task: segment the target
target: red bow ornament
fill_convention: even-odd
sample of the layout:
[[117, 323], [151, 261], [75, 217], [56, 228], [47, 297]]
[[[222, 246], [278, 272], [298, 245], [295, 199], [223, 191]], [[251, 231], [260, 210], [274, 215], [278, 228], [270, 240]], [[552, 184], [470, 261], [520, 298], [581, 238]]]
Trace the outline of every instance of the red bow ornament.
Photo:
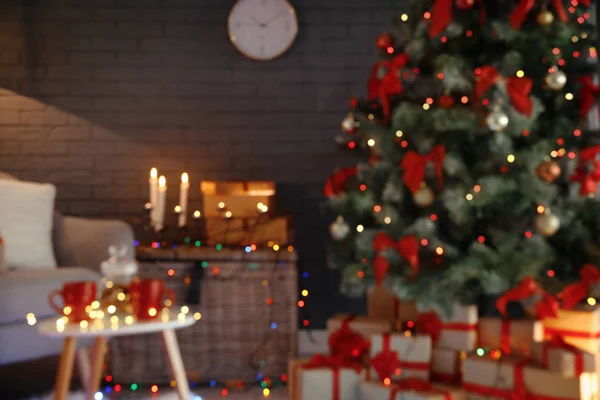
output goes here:
[[435, 343], [439, 339], [441, 332], [444, 327], [444, 324], [435, 312], [431, 312], [419, 314], [417, 318], [417, 329], [419, 333], [427, 334], [431, 336], [433, 342]]
[[535, 314], [537, 319], [542, 319], [552, 317], [557, 317], [559, 306], [558, 300], [540, 288], [535, 280], [530, 277], [524, 277], [517, 286], [510, 290], [509, 290], [497, 299], [496, 303], [496, 307], [501, 314], [505, 317], [507, 317], [507, 306], [509, 302], [515, 301], [520, 302], [535, 296], [540, 298], [535, 305]]
[[[430, 38], [436, 37], [444, 31], [452, 21], [453, 17], [453, 4], [455, 0], [436, 0], [433, 5], [431, 12], [431, 21], [429, 29], [429, 34]], [[482, 0], [478, 0], [481, 14], [481, 24], [485, 22], [486, 15], [485, 10], [483, 7]]]
[[585, 264], [580, 271], [581, 280], [579, 282], [566, 286], [560, 294], [563, 301], [563, 308], [567, 310], [572, 309], [579, 304], [582, 300], [588, 296], [592, 288], [600, 282], [600, 272], [593, 264]]
[[[419, 255], [419, 242], [415, 236], [406, 236], [401, 238], [396, 242], [386, 234], [382, 232], [378, 232], [375, 236], [373, 243], [373, 250], [377, 253], [391, 249], [395, 249], [399, 254], [409, 262], [414, 276], [418, 274], [420, 264]], [[374, 270], [375, 278], [377, 285], [380, 287], [389, 269], [389, 261], [384, 257], [378, 254], [372, 264]]]
[[[390, 97], [403, 93], [403, 87], [400, 78], [400, 71], [408, 62], [408, 55], [405, 53], [396, 56], [390, 61], [384, 61], [377, 63], [373, 68], [368, 83], [368, 95], [370, 100], [374, 100], [378, 98], [381, 104], [384, 117], [387, 123], [391, 114]], [[379, 76], [380, 68], [386, 68], [387, 72], [381, 79]]]
[[414, 193], [418, 192], [421, 188], [421, 186], [425, 179], [427, 166], [430, 162], [434, 166], [439, 183], [440, 190], [442, 189], [444, 184], [443, 177], [443, 163], [446, 153], [446, 148], [442, 144], [434, 147], [432, 151], [426, 155], [421, 155], [413, 151], [408, 151], [405, 155], [400, 165], [404, 172], [402, 178], [404, 182], [411, 192]]
[[360, 363], [369, 351], [370, 347], [370, 343], [361, 335], [351, 329], [349, 325], [356, 316], [348, 316], [342, 323], [341, 327], [330, 335], [328, 342], [331, 355], [346, 361]]
[[504, 83], [512, 105], [517, 111], [530, 117], [533, 112], [533, 102], [530, 95], [533, 85], [532, 79], [525, 77], [520, 78], [515, 76], [506, 78], [501, 77], [499, 73], [495, 67], [489, 65], [480, 68], [481, 72], [477, 77], [475, 90], [477, 98], [480, 98], [494, 85], [500, 82]]
[[[511, 25], [514, 29], [519, 29], [525, 20], [528, 14], [535, 5], [535, 0], [521, 0], [510, 16], [509, 21]], [[554, 9], [560, 21], [564, 23], [568, 22], [568, 16], [565, 9], [564, 5], [562, 3], [563, 0], [551, 0]]]
[[582, 85], [580, 89], [580, 114], [581, 118], [586, 117], [596, 102], [596, 98], [600, 93], [600, 85], [594, 84], [591, 76], [584, 76], [577, 79], [578, 82]]
[[579, 154], [579, 162], [577, 167], [574, 172], [570, 177], [571, 181], [580, 183], [580, 195], [586, 196], [597, 192], [597, 184], [600, 179], [600, 162], [597, 158], [598, 153], [600, 153], [600, 145], [581, 150]]
[[348, 167], [336, 171], [327, 181], [324, 190], [324, 195], [329, 198], [338, 195], [346, 191], [346, 185], [349, 178], [356, 176], [357, 172], [357, 167]]

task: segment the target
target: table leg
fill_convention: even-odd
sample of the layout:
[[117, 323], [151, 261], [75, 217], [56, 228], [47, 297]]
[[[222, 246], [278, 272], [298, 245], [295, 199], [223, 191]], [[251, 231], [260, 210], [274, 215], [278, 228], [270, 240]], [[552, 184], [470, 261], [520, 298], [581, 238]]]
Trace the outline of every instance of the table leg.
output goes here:
[[90, 363], [90, 354], [88, 348], [84, 347], [80, 347], [77, 351], [77, 363], [80, 381], [81, 385], [86, 393], [88, 390], [90, 379], [90, 372], [91, 368]]
[[107, 338], [100, 336], [95, 338], [91, 360], [91, 367], [87, 390], [87, 394], [86, 398], [89, 400], [94, 400], [94, 395], [99, 389], [102, 376], [105, 355], [107, 347]]
[[64, 341], [63, 347], [60, 358], [55, 387], [54, 400], [67, 400], [72, 376], [73, 368], [77, 345], [77, 339], [74, 337], [66, 337]]
[[180, 400], [190, 400], [190, 395], [189, 386], [184, 367], [180, 351], [175, 332], [173, 329], [167, 329], [162, 331], [162, 335], [166, 353], [173, 377], [176, 383], [176, 389]]

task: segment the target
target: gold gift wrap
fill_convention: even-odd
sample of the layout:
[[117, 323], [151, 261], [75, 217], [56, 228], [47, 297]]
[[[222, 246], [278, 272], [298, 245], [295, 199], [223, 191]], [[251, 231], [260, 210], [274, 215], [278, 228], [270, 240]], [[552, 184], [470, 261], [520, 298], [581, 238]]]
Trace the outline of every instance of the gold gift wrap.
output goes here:
[[[453, 386], [435, 383], [431, 385], [431, 390], [417, 390], [409, 388], [399, 388], [398, 385], [387, 385], [382, 383], [369, 381], [364, 381], [359, 384], [362, 399], [369, 400], [447, 400], [446, 394], [449, 394], [451, 400], [467, 400], [466, 392], [460, 388]], [[397, 394], [392, 398], [390, 397], [395, 389]]]
[[456, 304], [453, 308], [453, 313], [449, 316], [441, 316], [440, 318], [445, 325], [440, 334], [439, 339], [435, 342], [435, 346], [440, 348], [461, 351], [471, 351], [475, 349], [477, 345], [477, 333], [478, 313], [477, 306], [473, 305], [464, 305]]
[[[391, 332], [391, 325], [389, 321], [384, 319], [380, 319], [362, 316], [355, 316], [349, 323], [349, 328], [354, 332], [358, 333], [366, 339], [369, 340], [372, 335]], [[339, 314], [327, 320], [327, 329], [330, 335], [342, 327], [343, 322], [351, 316], [348, 314]]]
[[270, 241], [277, 244], [288, 244], [293, 241], [289, 219], [282, 217], [272, 219], [252, 218], [233, 218], [229, 219], [219, 218], [206, 218], [206, 234], [211, 243], [220, 243], [226, 245], [242, 245], [266, 243]]
[[[288, 372], [288, 387], [290, 400], [360, 400], [359, 399], [358, 383], [362, 381], [366, 375], [365, 369], [358, 373], [353, 368], [340, 368], [338, 374], [328, 367], [305, 369], [302, 367], [310, 360], [302, 359], [297, 360], [290, 360]], [[336, 379], [336, 374], [339, 381], [339, 397], [334, 399], [334, 379]]]
[[547, 318], [543, 320], [546, 337], [559, 336], [567, 343], [572, 345], [588, 353], [596, 354], [600, 349], [600, 310], [596, 308], [592, 309], [559, 310], [556, 318]]
[[[243, 182], [224, 182], [204, 181], [200, 183], [200, 188], [203, 195], [203, 211], [205, 217], [223, 217], [223, 211], [230, 211], [236, 217], [256, 217], [258, 209], [258, 204], [261, 203], [266, 206], [271, 210], [274, 206], [275, 186], [274, 182], [265, 181]], [[225, 206], [224, 210], [219, 210], [219, 203], [223, 202]]]
[[451, 383], [460, 382], [462, 361], [467, 356], [467, 352], [448, 349], [444, 349], [436, 347], [432, 348], [431, 376], [432, 380]]
[[[402, 367], [397, 369], [394, 374], [389, 378], [393, 381], [400, 381], [412, 378], [424, 380], [429, 380], [432, 349], [432, 340], [430, 335], [407, 335], [403, 333], [389, 334], [389, 345], [391, 351], [397, 352], [401, 365], [406, 364]], [[384, 335], [381, 334], [371, 335], [371, 340], [370, 359], [373, 360], [384, 348]], [[371, 367], [370, 376], [377, 380], [377, 373], [375, 369]]]
[[[532, 348], [533, 358], [536, 364], [544, 367], [550, 371], [555, 372], [565, 377], [577, 377], [582, 372], [589, 372], [594, 373], [598, 371], [597, 367], [598, 361], [598, 353], [594, 354], [575, 348], [566, 348], [562, 346], [553, 345], [551, 342], [537, 342], [532, 344]], [[577, 358], [581, 359], [581, 369], [577, 372]], [[544, 357], [544, 352], [547, 355]]]
[[382, 286], [372, 286], [367, 293], [367, 315], [370, 317], [389, 320], [391, 324], [395, 327], [397, 322], [415, 321], [418, 314], [415, 302], [407, 300], [401, 300], [392, 292], [388, 289]]
[[[509, 324], [508, 336], [507, 340], [510, 348], [510, 355], [526, 356], [529, 357], [532, 355], [531, 346], [531, 342], [540, 342], [544, 340], [544, 327], [541, 321], [525, 319], [526, 320], [510, 320], [505, 322]], [[503, 341], [502, 331], [503, 321], [501, 318], [486, 318], [479, 318], [478, 329], [478, 341], [480, 347], [494, 349], [500, 349]]]
[[531, 366], [527, 366], [524, 358], [509, 356], [502, 356], [498, 359], [488, 356], [471, 355], [463, 361], [463, 387], [468, 393], [468, 399], [473, 400], [506, 399], [519, 388], [515, 387], [515, 368], [522, 368], [522, 375], [523, 386], [520, 388], [525, 390], [527, 394], [554, 399], [595, 400], [598, 394], [598, 388], [597, 375], [592, 373], [584, 373], [578, 378], [568, 378], [542, 368]]

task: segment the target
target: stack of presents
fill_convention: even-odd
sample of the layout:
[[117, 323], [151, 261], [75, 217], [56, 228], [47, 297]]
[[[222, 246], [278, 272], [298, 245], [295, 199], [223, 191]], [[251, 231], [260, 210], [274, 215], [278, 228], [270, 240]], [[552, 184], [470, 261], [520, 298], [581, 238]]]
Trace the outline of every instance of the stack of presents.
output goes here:
[[[338, 315], [328, 321], [330, 355], [316, 355], [311, 359], [290, 361], [289, 384], [291, 400], [459, 400], [484, 398], [522, 400], [596, 399], [598, 391], [597, 374], [600, 357], [600, 310], [592, 306], [596, 302], [591, 298], [584, 304], [592, 285], [586, 279], [565, 289], [561, 307], [557, 299], [538, 288], [534, 281], [526, 278], [518, 286], [499, 297], [496, 303], [500, 317], [478, 317], [477, 307], [473, 305], [454, 305], [452, 313], [420, 312], [410, 303], [398, 300], [384, 288], [376, 287], [368, 295], [368, 316]], [[526, 312], [524, 319], [512, 320], [505, 317], [507, 305], [514, 301], [521, 303]]]

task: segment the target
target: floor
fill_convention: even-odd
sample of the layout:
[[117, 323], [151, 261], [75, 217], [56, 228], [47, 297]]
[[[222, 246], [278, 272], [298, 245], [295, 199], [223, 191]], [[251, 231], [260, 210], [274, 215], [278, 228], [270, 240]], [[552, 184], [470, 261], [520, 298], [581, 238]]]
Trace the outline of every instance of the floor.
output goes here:
[[[193, 397], [189, 400], [256, 400], [265, 399], [265, 397], [260, 389], [257, 389], [246, 392], [230, 392], [225, 395], [221, 394], [221, 390], [211, 389], [201, 389], [194, 392]], [[177, 395], [173, 392], [169, 391], [169, 393], [151, 394], [150, 392], [134, 394], [132, 392], [115, 395], [96, 396], [96, 400], [140, 400], [144, 399], [153, 400], [178, 400]], [[268, 396], [269, 400], [288, 400], [287, 388], [274, 389]], [[52, 400], [52, 394], [47, 395], [27, 398], [27, 400]], [[69, 396], [69, 400], [85, 400], [84, 394], [80, 393], [75, 393]], [[3, 400], [7, 400], [3, 396]]]

